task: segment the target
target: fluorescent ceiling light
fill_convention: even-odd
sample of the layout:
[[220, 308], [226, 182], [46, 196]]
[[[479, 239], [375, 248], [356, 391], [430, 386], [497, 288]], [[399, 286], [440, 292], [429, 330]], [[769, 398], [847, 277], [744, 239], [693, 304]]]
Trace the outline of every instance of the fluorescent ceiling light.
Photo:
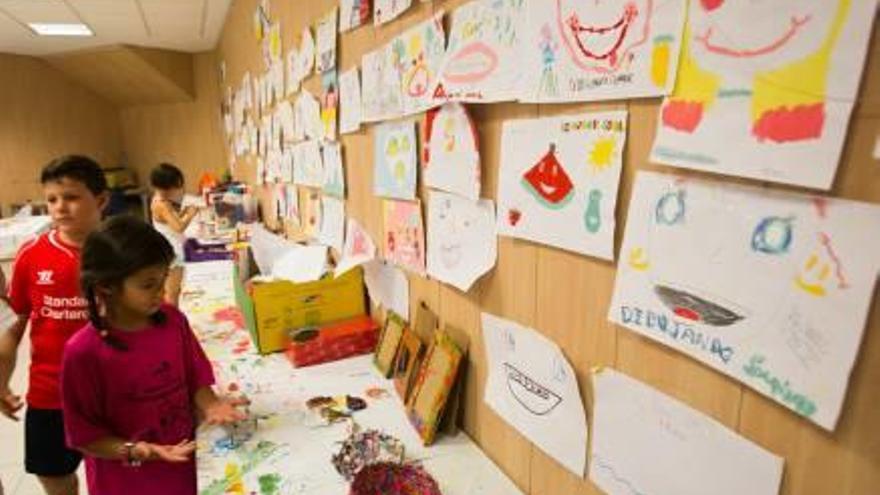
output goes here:
[[79, 23], [29, 23], [28, 25], [37, 35], [44, 36], [93, 36], [94, 34], [87, 25]]

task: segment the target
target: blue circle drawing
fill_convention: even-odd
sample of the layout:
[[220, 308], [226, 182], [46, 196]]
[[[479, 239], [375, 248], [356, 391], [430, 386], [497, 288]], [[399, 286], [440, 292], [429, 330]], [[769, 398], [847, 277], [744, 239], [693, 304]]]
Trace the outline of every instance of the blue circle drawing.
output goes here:
[[655, 219], [658, 224], [673, 225], [680, 223], [684, 220], [686, 208], [685, 199], [685, 192], [682, 190], [665, 193], [658, 201], [655, 208]]
[[790, 246], [793, 238], [792, 218], [785, 218], [773, 216], [762, 219], [755, 229], [752, 237], [751, 246], [754, 251], [773, 255], [782, 254], [788, 252]]

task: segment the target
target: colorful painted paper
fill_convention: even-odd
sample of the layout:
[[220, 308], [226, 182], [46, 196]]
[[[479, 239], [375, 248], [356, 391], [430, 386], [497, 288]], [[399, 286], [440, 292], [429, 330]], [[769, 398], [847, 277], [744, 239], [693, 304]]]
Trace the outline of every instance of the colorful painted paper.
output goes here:
[[400, 343], [407, 326], [407, 322], [393, 311], [389, 311], [386, 316], [386, 320], [379, 338], [374, 355], [374, 362], [379, 372], [383, 377], [387, 378], [391, 376], [394, 370], [395, 360]]
[[619, 179], [627, 131], [627, 113], [622, 111], [504, 122], [502, 136], [502, 148], [498, 198], [498, 235], [525, 239], [604, 259], [612, 259], [615, 227], [615, 212]]
[[651, 159], [656, 162], [724, 174], [823, 189], [831, 188], [846, 136], [849, 119], [857, 93], [877, 5], [876, 0], [789, 0], [780, 2], [706, 2], [692, 1], [675, 91], [663, 103]]
[[529, 27], [523, 42], [523, 89], [520, 100], [538, 102], [587, 101], [668, 95], [674, 85], [687, 0], [616, 0], [597, 2], [585, 2], [577, 0], [559, 0], [552, 2], [531, 1], [528, 9]]
[[442, 24], [443, 11], [439, 11], [431, 18], [409, 29], [390, 42], [393, 66], [399, 80], [402, 93], [403, 115], [410, 115], [421, 112], [436, 105], [430, 92], [434, 85], [444, 57], [445, 49], [445, 35]]
[[406, 199], [415, 199], [417, 176], [417, 156], [416, 127], [414, 121], [406, 120], [401, 122], [387, 123], [376, 126], [374, 130], [374, 178], [373, 191], [375, 195], [391, 198]]
[[374, 242], [370, 236], [356, 220], [349, 218], [346, 227], [345, 240], [341, 258], [336, 267], [335, 274], [338, 277], [357, 266], [370, 262], [376, 257], [376, 247]]
[[588, 435], [585, 411], [578, 387], [576, 374], [558, 346], [535, 330], [482, 312], [482, 328], [488, 375], [486, 380], [484, 402], [503, 419], [549, 456], [578, 477], [583, 477], [586, 466]]
[[340, 0], [340, 17], [339, 22], [340, 28], [340, 32], [345, 32], [356, 28], [366, 23], [369, 19], [371, 11], [370, 0]]
[[373, 0], [374, 4], [373, 15], [375, 25], [379, 25], [384, 24], [398, 17], [411, 7], [412, 0]]
[[319, 237], [319, 242], [333, 249], [338, 253], [342, 253], [344, 244], [345, 222], [345, 203], [341, 199], [325, 195], [321, 199], [321, 206], [322, 210], [321, 221], [321, 227]]
[[403, 268], [420, 275], [425, 273], [425, 236], [421, 212], [421, 203], [416, 201], [383, 200], [383, 224], [384, 228], [383, 251], [385, 259]]
[[322, 150], [324, 171], [323, 190], [323, 194], [341, 198], [345, 198], [345, 178], [342, 161], [341, 146], [339, 143], [325, 143]]
[[[611, 495], [655, 494], [702, 495], [709, 493], [716, 495], [775, 495], [779, 493], [783, 470], [783, 459], [763, 449], [706, 415], [638, 381], [607, 367], [594, 373], [592, 377], [595, 403], [591, 444], [590, 479], [605, 493]], [[692, 465], [698, 469], [680, 469]]]
[[410, 422], [419, 434], [426, 446], [433, 443], [440, 423], [441, 417], [451, 396], [464, 354], [447, 331], [439, 331], [434, 334], [434, 339], [425, 357], [423, 365], [420, 369], [410, 397], [407, 403], [407, 410]]
[[358, 73], [358, 68], [355, 67], [350, 70], [343, 73], [339, 78], [340, 96], [340, 134], [346, 134], [358, 131], [360, 129], [363, 118], [363, 113], [361, 96], [360, 79]]
[[683, 179], [668, 175], [640, 172], [635, 182], [618, 269], [609, 319], [649, 338], [672, 347], [736, 379], [822, 427], [833, 430], [839, 416], [869, 310], [880, 263], [880, 207], [864, 203], [791, 194], [762, 189]]
[[362, 86], [363, 122], [374, 122], [396, 118], [402, 115], [403, 111], [401, 80], [393, 63], [391, 45], [387, 44], [376, 50], [369, 52], [362, 57], [362, 65], [361, 79]]
[[497, 243], [494, 202], [488, 200], [472, 201], [455, 195], [431, 190], [428, 205], [427, 247], [427, 271], [430, 276], [454, 286], [466, 293], [475, 281], [494, 267], [497, 259]]
[[337, 74], [336, 70], [334, 69], [321, 74], [321, 80], [322, 90], [320, 106], [320, 115], [322, 126], [322, 140], [329, 141], [335, 141], [337, 134], [337, 118], [339, 102], [339, 96]]
[[475, 201], [480, 198], [481, 180], [480, 159], [477, 130], [464, 106], [456, 103], [450, 103], [429, 111], [426, 117], [425, 134], [427, 141], [424, 145], [424, 182], [427, 186], [452, 192]]
[[337, 60], [336, 56], [337, 46], [337, 32], [338, 8], [333, 8], [328, 14], [319, 19], [316, 29], [316, 72], [323, 73], [336, 69]]
[[434, 99], [440, 101], [459, 101], [484, 103], [513, 100], [518, 97], [520, 76], [523, 72], [521, 44], [527, 25], [525, 11], [527, 0], [475, 0], [454, 10], [451, 15], [451, 25], [447, 50], [436, 84], [431, 92]]
[[304, 186], [321, 188], [323, 184], [324, 174], [321, 152], [319, 143], [314, 140], [308, 140], [294, 146], [294, 183], [298, 185]]

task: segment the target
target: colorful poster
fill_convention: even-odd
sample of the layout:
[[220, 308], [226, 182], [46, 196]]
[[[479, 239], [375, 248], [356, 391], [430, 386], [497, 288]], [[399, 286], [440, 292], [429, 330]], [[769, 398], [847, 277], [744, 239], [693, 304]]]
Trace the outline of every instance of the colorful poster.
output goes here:
[[369, 19], [371, 11], [370, 0], [340, 0], [339, 32], [346, 32], [356, 28], [366, 23]]
[[586, 466], [588, 436], [586, 415], [574, 370], [558, 346], [535, 330], [482, 312], [482, 329], [488, 372], [483, 401], [504, 420], [549, 456], [579, 478], [583, 477]]
[[436, 105], [430, 92], [434, 85], [444, 57], [445, 49], [445, 35], [442, 24], [443, 11], [439, 11], [431, 18], [409, 29], [391, 41], [392, 64], [399, 80], [402, 93], [402, 106], [404, 115], [410, 115], [424, 111]]
[[370, 262], [376, 257], [376, 246], [369, 234], [356, 220], [349, 218], [346, 226], [345, 239], [341, 258], [335, 269], [335, 276], [338, 277], [357, 266]]
[[345, 205], [344, 200], [324, 195], [321, 199], [321, 227], [319, 237], [319, 242], [333, 249], [338, 253], [342, 253], [344, 244], [345, 222]]
[[354, 67], [340, 76], [339, 81], [340, 94], [339, 117], [340, 121], [339, 125], [341, 134], [345, 134], [356, 132], [360, 129], [363, 118], [363, 114], [360, 83], [358, 72], [358, 68]]
[[375, 195], [384, 197], [413, 200], [416, 196], [417, 168], [418, 158], [415, 123], [410, 120], [406, 121], [382, 124], [375, 127], [374, 142], [374, 180], [373, 191]]
[[614, 252], [615, 212], [619, 180], [627, 131], [627, 111], [617, 111], [505, 122], [503, 128], [498, 200], [498, 230], [500, 235], [525, 239], [571, 251], [610, 260]]
[[365, 54], [362, 58], [362, 70], [361, 74], [363, 111], [363, 122], [374, 122], [396, 118], [402, 115], [403, 111], [401, 80], [393, 63], [391, 45], [387, 44], [374, 51]]
[[431, 190], [428, 203], [427, 248], [427, 271], [430, 276], [453, 286], [464, 292], [468, 291], [476, 280], [494, 267], [497, 259], [497, 241], [494, 203], [489, 200], [472, 201], [455, 195]]
[[528, 22], [525, 12], [527, 0], [475, 0], [454, 10], [451, 15], [451, 25], [447, 50], [437, 81], [431, 92], [433, 98], [438, 101], [458, 101], [484, 103], [514, 100], [519, 96], [519, 81], [522, 73], [521, 44]]
[[[528, 9], [529, 27], [523, 41], [522, 67], [524, 72], [521, 100], [531, 102], [591, 101], [668, 95], [674, 86], [687, 0], [617, 0], [590, 2], [575, 0], [557, 0], [552, 2], [531, 1]], [[703, 4], [720, 4], [717, 0]]]
[[421, 211], [421, 203], [416, 201], [383, 200], [383, 224], [384, 228], [383, 251], [385, 259], [411, 272], [421, 275], [425, 274], [425, 236]]
[[724, 174], [828, 190], [832, 184], [846, 136], [849, 119], [857, 93], [876, 10], [876, 0], [803, 0], [775, 2], [722, 2], [692, 1], [675, 91], [665, 101], [662, 107], [651, 159], [656, 162]]
[[424, 145], [424, 179], [425, 185], [457, 194], [475, 201], [480, 198], [481, 182], [481, 169], [477, 130], [465, 107], [457, 103], [450, 103], [428, 112], [426, 116], [425, 135], [427, 140]]
[[411, 7], [412, 0], [374, 0], [374, 6], [373, 15], [374, 21], [374, 25], [378, 26], [386, 23], [398, 17]]
[[335, 141], [337, 134], [337, 118], [339, 102], [339, 96], [337, 75], [337, 71], [334, 69], [321, 74], [322, 92], [320, 106], [320, 115], [322, 126], [322, 140], [329, 141]]
[[[784, 460], [739, 435], [708, 416], [638, 381], [612, 369], [606, 368], [594, 372], [592, 378], [595, 404], [591, 440], [590, 480], [608, 495], [659, 494], [692, 495], [778, 495], [781, 484]], [[682, 465], [698, 467], [694, 469], [681, 469]]]
[[294, 146], [294, 183], [303, 186], [322, 188], [324, 180], [324, 170], [320, 148], [320, 144], [314, 140], [308, 140]]
[[328, 14], [320, 19], [316, 27], [316, 71], [321, 74], [336, 69], [337, 34], [338, 8], [333, 8]]
[[324, 169], [323, 194], [344, 199], [345, 195], [345, 178], [342, 159], [341, 145], [338, 143], [325, 143], [322, 149], [323, 165]]
[[618, 269], [609, 319], [649, 338], [672, 347], [740, 381], [822, 427], [833, 431], [843, 404], [849, 376], [856, 358], [880, 265], [880, 206], [842, 200], [790, 194], [770, 190], [683, 179], [662, 174], [639, 172], [635, 182]]

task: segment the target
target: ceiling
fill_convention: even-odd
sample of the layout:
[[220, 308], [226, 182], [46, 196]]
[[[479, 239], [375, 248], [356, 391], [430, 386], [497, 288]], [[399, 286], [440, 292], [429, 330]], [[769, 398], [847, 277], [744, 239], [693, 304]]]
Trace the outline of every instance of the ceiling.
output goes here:
[[[115, 44], [125, 44], [189, 52], [199, 52], [213, 49], [219, 37], [231, 0], [0, 0], [0, 53], [40, 56]], [[86, 23], [96, 35], [86, 38], [37, 37], [26, 25], [34, 22], [71, 23]]]

